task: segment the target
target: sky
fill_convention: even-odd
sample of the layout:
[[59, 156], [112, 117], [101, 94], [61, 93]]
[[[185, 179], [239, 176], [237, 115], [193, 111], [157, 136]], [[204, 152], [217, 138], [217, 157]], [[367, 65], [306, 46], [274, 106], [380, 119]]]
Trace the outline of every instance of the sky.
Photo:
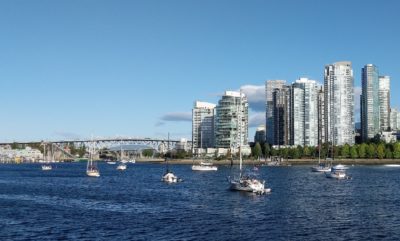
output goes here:
[[[264, 83], [270, 79], [283, 79], [290, 83], [301, 77], [307, 77], [323, 83], [324, 65], [345, 60], [353, 62], [356, 98], [360, 92], [361, 67], [370, 63], [377, 65], [381, 75], [391, 75], [391, 106], [400, 108], [400, 97], [395, 93], [400, 87], [400, 48], [399, 15], [400, 1], [352, 0], [323, 1], [317, 0], [265, 0], [261, 1], [213, 0], [157, 0], [130, 1], [114, 0], [46, 0], [2, 0], [0, 5], [0, 101], [2, 108], [0, 123], [0, 141], [64, 140], [95, 137], [138, 137], [165, 138], [169, 132], [172, 138], [191, 138], [191, 111], [195, 100], [217, 103], [223, 91], [242, 89], [248, 96], [250, 104], [250, 126], [249, 140], [253, 139], [255, 127], [265, 122], [265, 104]], [[359, 119], [357, 106], [355, 120]]]

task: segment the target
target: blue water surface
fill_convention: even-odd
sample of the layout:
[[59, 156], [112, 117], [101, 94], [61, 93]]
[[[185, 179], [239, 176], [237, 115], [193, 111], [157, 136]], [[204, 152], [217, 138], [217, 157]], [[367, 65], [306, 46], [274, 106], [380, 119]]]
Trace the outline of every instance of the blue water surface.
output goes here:
[[171, 165], [171, 169], [185, 181], [177, 184], [165, 184], [160, 181], [165, 166], [157, 164], [130, 164], [125, 172], [115, 171], [116, 165], [100, 164], [101, 178], [90, 178], [85, 175], [85, 163], [60, 163], [52, 171], [46, 172], [40, 170], [40, 165], [31, 164], [15, 165], [0, 165], [0, 240], [213, 240], [400, 240], [400, 168], [392, 168], [380, 166], [353, 166], [349, 171], [353, 179], [339, 181], [325, 178], [323, 174], [313, 173], [308, 166], [278, 167], [260, 167], [259, 176], [267, 180], [267, 184], [272, 190], [272, 194], [261, 196], [229, 191], [227, 177], [232, 174], [230, 167], [221, 166], [217, 172], [192, 172], [189, 165]]

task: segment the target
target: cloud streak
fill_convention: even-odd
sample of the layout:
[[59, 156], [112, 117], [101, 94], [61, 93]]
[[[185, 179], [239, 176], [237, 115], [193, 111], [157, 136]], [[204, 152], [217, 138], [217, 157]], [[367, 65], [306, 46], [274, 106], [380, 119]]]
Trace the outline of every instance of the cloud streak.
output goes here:
[[249, 108], [256, 112], [265, 111], [265, 86], [263, 85], [245, 85], [241, 87], [242, 92], [247, 96], [247, 97], [249, 105]]
[[249, 127], [257, 127], [261, 125], [265, 124], [265, 113], [263, 112], [254, 112], [256, 113], [251, 113], [249, 116]]
[[166, 122], [191, 122], [192, 120], [192, 113], [190, 112], [169, 112], [160, 117], [159, 120], [155, 125], [157, 128], [166, 124]]

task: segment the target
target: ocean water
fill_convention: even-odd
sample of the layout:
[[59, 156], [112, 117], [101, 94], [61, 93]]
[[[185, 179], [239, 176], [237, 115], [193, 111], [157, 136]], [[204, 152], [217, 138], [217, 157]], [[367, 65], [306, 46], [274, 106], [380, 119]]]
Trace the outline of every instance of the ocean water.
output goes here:
[[39, 165], [0, 165], [0, 240], [400, 240], [400, 168], [391, 168], [380, 166], [361, 166], [351, 167], [348, 173], [352, 175], [353, 179], [339, 181], [326, 178], [321, 174], [310, 172], [310, 167], [304, 166], [282, 167], [261, 167], [258, 175], [266, 180], [268, 187], [272, 188], [272, 193], [264, 196], [228, 191], [227, 176], [232, 174], [230, 167], [221, 166], [217, 172], [202, 173], [190, 171], [190, 165], [171, 165], [171, 169], [185, 181], [177, 184], [165, 184], [160, 181], [165, 166], [157, 164], [130, 164], [125, 172], [118, 172], [115, 165], [100, 164], [101, 178], [90, 178], [85, 176], [85, 163], [58, 163], [51, 172], [42, 172]]

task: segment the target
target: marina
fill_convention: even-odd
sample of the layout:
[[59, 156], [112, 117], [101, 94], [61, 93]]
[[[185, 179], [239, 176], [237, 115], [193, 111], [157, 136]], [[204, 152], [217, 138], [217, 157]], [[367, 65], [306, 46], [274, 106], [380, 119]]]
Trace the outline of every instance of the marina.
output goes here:
[[[1, 226], [0, 236], [1, 240], [14, 239], [33, 239], [40, 237], [53, 240], [58, 239], [86, 239], [185, 240], [192, 239], [201, 240], [218, 238], [218, 240], [241, 240], [251, 238], [255, 240], [303, 240], [342, 240], [356, 239], [361, 240], [394, 239], [400, 236], [400, 206], [400, 193], [398, 169], [384, 166], [355, 166], [350, 169], [353, 179], [344, 181], [332, 181], [320, 175], [311, 173], [309, 166], [275, 167], [261, 167], [259, 171], [261, 176], [267, 179], [270, 187], [275, 191], [268, 195], [257, 195], [245, 192], [231, 192], [225, 184], [227, 176], [234, 172], [229, 166], [221, 166], [217, 172], [193, 172], [189, 165], [170, 165], [179, 176], [184, 177], [185, 181], [177, 185], [166, 185], [159, 181], [160, 175], [165, 169], [164, 165], [139, 163], [123, 172], [116, 171], [115, 166], [104, 163], [98, 163], [101, 174], [101, 178], [90, 178], [85, 175], [85, 162], [79, 163], [60, 163], [50, 172], [37, 171], [40, 164], [0, 165], [0, 205], [3, 209], [0, 214]], [[322, 193], [316, 190], [330, 190]], [[121, 223], [128, 228], [121, 229]]]

